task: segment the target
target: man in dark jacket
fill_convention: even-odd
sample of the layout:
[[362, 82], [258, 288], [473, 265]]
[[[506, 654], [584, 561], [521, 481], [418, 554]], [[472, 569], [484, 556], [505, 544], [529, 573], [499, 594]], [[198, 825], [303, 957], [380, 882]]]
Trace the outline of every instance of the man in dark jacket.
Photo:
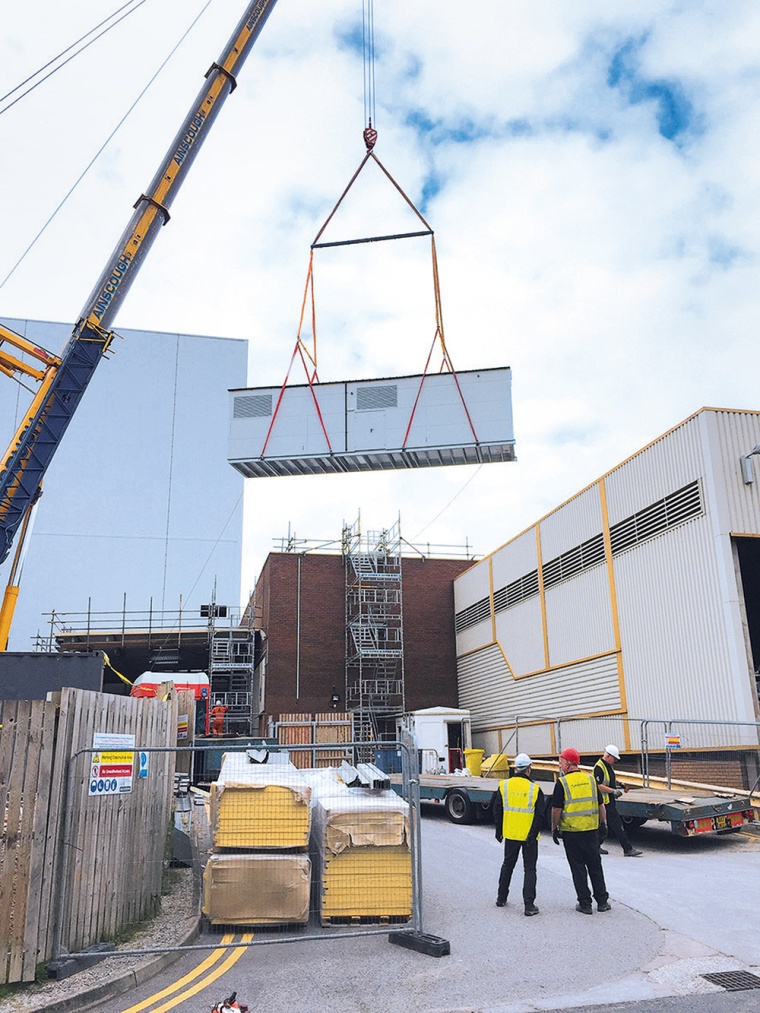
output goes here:
[[[625, 789], [618, 786], [614, 769], [615, 762], [620, 759], [620, 753], [617, 746], [613, 744], [608, 744], [602, 756], [595, 764], [593, 773], [604, 799], [609, 831], [615, 835], [621, 846], [626, 857], [637, 857], [642, 855], [642, 851], [634, 847], [627, 835], [626, 830], [616, 806], [616, 799], [620, 797]], [[606, 850], [600, 846], [601, 854], [607, 854]]]
[[520, 852], [523, 860], [523, 892], [524, 912], [526, 916], [538, 915], [539, 911], [535, 904], [537, 875], [538, 841], [544, 822], [544, 798], [538, 786], [530, 780], [532, 760], [526, 753], [516, 755], [513, 774], [501, 783], [493, 798], [493, 807], [496, 837], [499, 842], [504, 841], [504, 857], [500, 872], [496, 904], [498, 908], [506, 905], [511, 878]]

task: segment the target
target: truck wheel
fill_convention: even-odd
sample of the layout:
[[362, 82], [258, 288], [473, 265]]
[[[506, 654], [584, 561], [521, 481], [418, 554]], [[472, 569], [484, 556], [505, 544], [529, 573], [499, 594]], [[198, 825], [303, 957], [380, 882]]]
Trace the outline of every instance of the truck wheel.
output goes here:
[[466, 792], [461, 789], [453, 789], [446, 795], [445, 802], [445, 806], [446, 812], [450, 820], [456, 824], [468, 824], [472, 823], [475, 815], [473, 804]]
[[647, 818], [630, 816], [621, 816], [622, 822], [629, 828], [633, 827], [634, 828], [642, 826], [647, 822]]

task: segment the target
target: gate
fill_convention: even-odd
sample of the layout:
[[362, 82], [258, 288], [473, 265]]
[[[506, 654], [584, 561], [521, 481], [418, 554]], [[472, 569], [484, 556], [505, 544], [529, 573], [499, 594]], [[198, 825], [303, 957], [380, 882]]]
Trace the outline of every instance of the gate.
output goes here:
[[[418, 759], [413, 737], [404, 732], [397, 742], [322, 742], [310, 748], [343, 758], [334, 767], [295, 768], [285, 746], [226, 748], [217, 781], [193, 786], [188, 775], [175, 775], [175, 813], [165, 831], [182, 863], [192, 867], [199, 887], [202, 912], [202, 936], [193, 944], [141, 948], [119, 945], [116, 955], [225, 948], [221, 933], [245, 932], [241, 945], [385, 934], [407, 946], [409, 938], [423, 936]], [[58, 903], [56, 953], [76, 955], [93, 944], [112, 938], [111, 926], [84, 926], [76, 913], [82, 905], [82, 857], [93, 853], [91, 807], [101, 805], [121, 806], [128, 796], [88, 799], [87, 804], [67, 808], [66, 854]], [[158, 902], [157, 890], [172, 856], [149, 851], [139, 827], [124, 827], [110, 846], [121, 867], [146, 882], [145, 896]], [[190, 753], [192, 766], [209, 769], [199, 754], [220, 748], [214, 744], [171, 748], [134, 746], [144, 775], [133, 787], [150, 795], [152, 779]], [[70, 760], [68, 793], [80, 796], [92, 770], [92, 749], [78, 751]], [[393, 752], [400, 775], [387, 774], [377, 766], [354, 761], [370, 747], [381, 757]], [[109, 878], [102, 874], [97, 889], [109, 889]]]

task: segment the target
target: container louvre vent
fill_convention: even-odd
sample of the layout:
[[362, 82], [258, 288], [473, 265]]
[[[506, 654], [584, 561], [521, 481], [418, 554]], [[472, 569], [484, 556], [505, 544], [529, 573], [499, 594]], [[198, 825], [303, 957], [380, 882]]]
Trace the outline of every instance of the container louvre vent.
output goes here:
[[539, 589], [537, 569], [532, 571], [494, 593], [494, 612], [499, 612], [509, 608], [518, 603], [537, 594]]
[[356, 410], [363, 411], [378, 410], [397, 407], [397, 385], [357, 387], [356, 393], [357, 397], [356, 404]]
[[258, 394], [235, 397], [233, 405], [233, 419], [247, 418], [264, 417], [272, 415], [272, 394]]

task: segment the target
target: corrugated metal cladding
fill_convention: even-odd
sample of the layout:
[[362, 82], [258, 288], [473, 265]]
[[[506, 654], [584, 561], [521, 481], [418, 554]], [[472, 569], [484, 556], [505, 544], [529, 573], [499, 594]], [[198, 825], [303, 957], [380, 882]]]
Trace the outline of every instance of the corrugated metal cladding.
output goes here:
[[628, 747], [634, 751], [641, 751], [641, 727], [639, 722], [613, 717], [595, 718], [562, 719], [558, 722], [557, 735], [557, 743], [558, 751], [564, 748], [573, 747], [583, 754], [595, 753], [600, 756], [606, 744], [616, 743], [622, 754]]
[[735, 677], [731, 670], [730, 654], [717, 571], [715, 544], [709, 517], [702, 515], [621, 555], [614, 561], [629, 713], [638, 716], [658, 716], [703, 717], [709, 715], [721, 720], [741, 720]]
[[571, 664], [579, 658], [592, 656], [614, 650], [616, 646], [610, 598], [607, 566], [603, 563], [555, 586], [546, 591], [546, 617], [549, 645], [549, 664], [553, 666]]
[[751, 484], [744, 484], [740, 458], [747, 455], [760, 443], [760, 412], [705, 412], [706, 438], [715, 472], [716, 486], [725, 490], [725, 522], [729, 531], [738, 534], [753, 534], [760, 531], [760, 455], [751, 457], [754, 480]]
[[604, 479], [607, 497], [609, 520], [611, 526], [629, 516], [705, 475], [707, 470], [704, 445], [698, 420], [700, 416], [694, 416], [614, 469]]
[[587, 712], [602, 712], [620, 709], [620, 700], [616, 656], [612, 655], [545, 672], [520, 680], [511, 677], [498, 647], [491, 647], [458, 660], [459, 705], [471, 710], [473, 731], [506, 725], [516, 715], [527, 718], [546, 717], [551, 720], [559, 716], [578, 713], [578, 698], [583, 699]]
[[506, 657], [515, 675], [520, 676], [543, 669], [545, 664], [541, 602], [537, 596], [496, 614], [496, 639], [504, 648]]
[[[537, 566], [537, 543], [535, 527], [531, 527], [528, 531], [524, 532], [509, 543], [509, 552], [496, 551], [491, 557], [494, 590], [508, 585], [523, 575], [535, 570]], [[483, 560], [480, 565], [487, 564], [488, 560]]]
[[594, 484], [563, 505], [560, 509], [551, 514], [540, 522], [542, 560], [544, 564], [572, 548], [590, 539], [602, 530], [601, 504], [598, 486]]
[[[459, 658], [460, 704], [471, 709], [474, 729], [496, 728], [516, 713], [601, 714], [624, 707], [635, 719], [688, 717], [741, 722], [732, 735], [705, 727], [688, 741], [705, 746], [756, 743], [757, 690], [745, 640], [743, 590], [737, 577], [731, 534], [760, 537], [760, 453], [751, 458], [758, 480], [747, 484], [740, 459], [760, 444], [760, 413], [703, 409], [616, 467], [602, 479], [540, 521], [544, 614], [531, 545], [534, 527], [492, 554], [497, 645], [475, 652]], [[468, 608], [478, 607], [475, 598], [457, 596], [458, 647], [466, 641]], [[612, 591], [604, 549], [603, 496], [607, 502], [615, 596]], [[590, 723], [587, 738], [577, 748], [598, 748], [599, 728]], [[623, 694], [621, 702], [616, 649], [619, 643]], [[511, 681], [504, 658], [524, 680]], [[544, 659], [544, 617], [549, 660]], [[604, 654], [592, 663], [582, 659]]]

